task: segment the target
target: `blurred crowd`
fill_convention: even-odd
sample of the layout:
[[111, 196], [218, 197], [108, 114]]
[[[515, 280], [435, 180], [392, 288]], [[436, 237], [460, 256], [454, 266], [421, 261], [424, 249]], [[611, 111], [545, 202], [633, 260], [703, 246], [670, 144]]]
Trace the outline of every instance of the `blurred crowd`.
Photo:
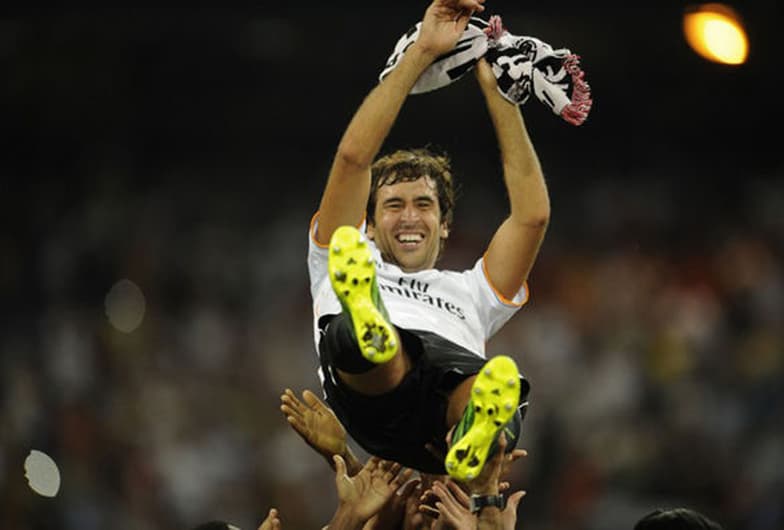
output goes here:
[[[226, 204], [248, 209], [251, 199], [225, 193], [199, 198], [177, 195], [174, 185], [142, 194], [96, 189], [31, 240], [7, 234], [1, 242], [4, 267], [2, 294], [7, 303], [0, 347], [0, 526], [5, 530], [50, 529], [186, 529], [206, 520], [223, 519], [243, 529], [255, 528], [272, 505], [278, 508], [285, 528], [320, 528], [334, 512], [333, 472], [290, 429], [278, 408], [283, 388], [319, 390], [304, 258], [311, 204], [265, 216], [260, 224], [227, 212]], [[784, 226], [776, 213], [784, 198], [784, 188], [773, 180], [745, 188], [731, 214], [744, 222], [732, 230], [697, 211], [622, 211], [646, 190], [644, 180], [623, 187], [597, 181], [581, 201], [554, 196], [553, 224], [530, 280], [530, 303], [489, 343], [489, 354], [512, 354], [532, 384], [531, 403], [520, 445], [530, 453], [511, 483], [528, 491], [518, 518], [529, 529], [594, 530], [629, 527], [641, 515], [660, 505], [689, 505], [738, 530], [769, 530], [784, 525], [781, 499], [784, 488]], [[459, 201], [455, 234], [443, 261], [447, 268], [470, 268], [485, 235], [480, 224], [483, 197], [468, 194]], [[27, 486], [22, 462], [32, 448], [49, 454], [59, 467], [63, 482], [56, 498], [37, 497]], [[45, 201], [29, 214], [45, 216]]]
[[[283, 388], [319, 390], [306, 266], [307, 232], [339, 135], [402, 31], [421, 14], [421, 2], [298, 9], [276, 14], [272, 5], [244, 10], [23, 10], [0, 19], [0, 58], [5, 74], [0, 247], [0, 530], [184, 530], [215, 519], [253, 530], [274, 505], [286, 530], [321, 529], [335, 510], [334, 472], [289, 427], [279, 409]], [[528, 530], [618, 530], [659, 506], [691, 506], [734, 530], [784, 529], [784, 166], [775, 134], [762, 134], [761, 120], [779, 123], [776, 104], [759, 109], [745, 102], [770, 101], [771, 65], [776, 62], [775, 2], [756, 14], [752, 58], [745, 69], [729, 70], [694, 58], [677, 34], [680, 11], [657, 5], [608, 10], [574, 2], [500, 6], [509, 26], [579, 50], [597, 101], [591, 117], [581, 129], [570, 128], [536, 102], [524, 111], [552, 193], [552, 221], [530, 278], [531, 300], [488, 345], [488, 354], [511, 354], [533, 386], [520, 444], [530, 454], [511, 479], [513, 489], [526, 489], [517, 520]], [[432, 96], [413, 97], [389, 141], [391, 149], [434, 142], [451, 152], [462, 192], [441, 266], [461, 270], [472, 266], [505, 213], [494, 138], [473, 79]], [[32, 449], [47, 453], [58, 465], [62, 483], [55, 498], [37, 495], [28, 485], [23, 462]]]

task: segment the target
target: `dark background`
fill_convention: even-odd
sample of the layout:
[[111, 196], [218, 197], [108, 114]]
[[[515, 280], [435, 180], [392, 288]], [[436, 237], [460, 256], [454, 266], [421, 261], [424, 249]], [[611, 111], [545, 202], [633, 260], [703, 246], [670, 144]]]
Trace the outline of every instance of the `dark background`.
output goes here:
[[[407, 1], [386, 5], [350, 3], [173, 8], [18, 9], [0, 13], [1, 104], [0, 227], [0, 525], [3, 529], [184, 528], [218, 517], [254, 529], [270, 506], [280, 507], [285, 528], [320, 528], [336, 506], [332, 475], [325, 464], [290, 431], [276, 407], [283, 387], [318, 389], [305, 262], [307, 229], [343, 128], [373, 83], [399, 35], [420, 18], [425, 4]], [[514, 477], [513, 488], [529, 491], [519, 510], [520, 523], [531, 530], [630, 528], [638, 517], [657, 506], [686, 505], [706, 512], [732, 529], [781, 529], [784, 485], [783, 377], [784, 371], [784, 174], [779, 27], [784, 19], [781, 6], [773, 0], [736, 4], [750, 38], [750, 56], [742, 67], [708, 63], [688, 48], [681, 30], [685, 2], [614, 8], [598, 3], [488, 2], [488, 14], [499, 13], [512, 33], [531, 35], [579, 54], [595, 98], [590, 120], [576, 129], [532, 99], [522, 108], [550, 187], [554, 214], [531, 281], [532, 300], [488, 346], [489, 353], [511, 353], [533, 384], [532, 404], [521, 445], [531, 453]], [[477, 87], [470, 75], [441, 91], [409, 98], [384, 150], [431, 143], [450, 152], [461, 187], [455, 226], [442, 266], [459, 270], [471, 266], [507, 211], [494, 136]], [[138, 285], [147, 301], [143, 324], [128, 334], [111, 327], [105, 312], [106, 293], [124, 277]], [[55, 500], [35, 496], [26, 486], [22, 464], [30, 448], [48, 452], [60, 466], [63, 484]]]

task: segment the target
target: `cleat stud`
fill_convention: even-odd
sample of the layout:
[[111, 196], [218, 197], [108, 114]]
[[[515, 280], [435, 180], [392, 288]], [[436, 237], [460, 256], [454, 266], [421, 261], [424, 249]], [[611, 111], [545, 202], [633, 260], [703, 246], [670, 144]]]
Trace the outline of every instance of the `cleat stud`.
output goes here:
[[373, 259], [372, 257], [368, 257], [367, 260], [367, 264], [369, 265], [373, 264]]
[[487, 367], [484, 371], [484, 375], [489, 376], [493, 375], [492, 374], [492, 371], [488, 368]]
[[474, 477], [474, 476], [473, 472], [468, 472], [466, 475], [466, 479], [468, 480], [472, 480]]
[[455, 465], [453, 462], [447, 462], [447, 464], [446, 466], [448, 470], [450, 470], [454, 469]]
[[396, 341], [394, 340], [389, 340], [388, 344], [390, 348], [396, 348]]
[[474, 388], [474, 393], [478, 395], [481, 395], [482, 393], [482, 389], [477, 387], [478, 388]]
[[507, 386], [512, 387], [514, 387], [516, 383], [517, 382], [513, 379], [509, 379], [507, 382]]
[[511, 411], [513, 408], [511, 404], [510, 403], [506, 403], [504, 406], [507, 411]]

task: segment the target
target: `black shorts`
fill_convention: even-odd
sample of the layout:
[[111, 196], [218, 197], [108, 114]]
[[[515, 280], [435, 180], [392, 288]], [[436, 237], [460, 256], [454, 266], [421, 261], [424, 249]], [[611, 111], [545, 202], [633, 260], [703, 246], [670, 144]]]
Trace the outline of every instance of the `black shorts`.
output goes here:
[[[432, 332], [398, 329], [404, 348], [412, 360], [412, 368], [395, 390], [376, 396], [368, 396], [354, 391], [341, 382], [329, 362], [330, 352], [326, 350], [326, 341], [322, 339], [319, 345], [326, 400], [353, 439], [369, 453], [427, 473], [446, 474], [442, 458], [437, 458], [424, 447], [429, 442], [444, 456], [447, 451], [445, 437], [447, 433], [446, 417], [449, 394], [465, 379], [479, 372], [487, 360], [478, 355]], [[521, 378], [521, 403], [527, 403], [528, 382]]]

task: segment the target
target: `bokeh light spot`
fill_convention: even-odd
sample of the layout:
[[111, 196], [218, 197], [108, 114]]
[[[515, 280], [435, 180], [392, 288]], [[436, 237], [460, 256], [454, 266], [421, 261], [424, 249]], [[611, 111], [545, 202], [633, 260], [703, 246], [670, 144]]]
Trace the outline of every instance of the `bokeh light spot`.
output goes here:
[[107, 295], [105, 301], [106, 314], [112, 326], [118, 330], [125, 333], [130, 333], [136, 329], [142, 322], [144, 317], [146, 306], [146, 300], [140, 288], [133, 282], [127, 279], [123, 279], [116, 283], [111, 289]]
[[44, 453], [36, 450], [31, 450], [24, 463], [25, 476], [31, 489], [36, 493], [42, 496], [48, 497], [52, 497], [56, 496], [59, 490], [61, 482], [60, 472], [56, 464], [51, 457]]

